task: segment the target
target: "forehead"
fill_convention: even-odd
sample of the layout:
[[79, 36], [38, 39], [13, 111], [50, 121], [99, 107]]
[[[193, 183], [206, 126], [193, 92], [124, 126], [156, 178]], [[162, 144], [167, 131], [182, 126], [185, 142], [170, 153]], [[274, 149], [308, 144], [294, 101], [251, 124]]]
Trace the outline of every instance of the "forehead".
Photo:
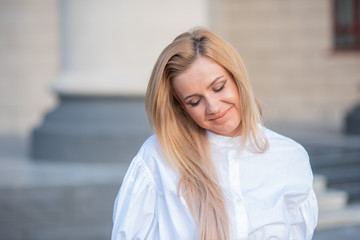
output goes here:
[[221, 73], [225, 73], [225, 69], [214, 61], [208, 58], [204, 57], [199, 57], [193, 62], [187, 70], [177, 76], [176, 78], [181, 78], [179, 79], [186, 78], [195, 78], [194, 80], [197, 78], [210, 77], [215, 74]]

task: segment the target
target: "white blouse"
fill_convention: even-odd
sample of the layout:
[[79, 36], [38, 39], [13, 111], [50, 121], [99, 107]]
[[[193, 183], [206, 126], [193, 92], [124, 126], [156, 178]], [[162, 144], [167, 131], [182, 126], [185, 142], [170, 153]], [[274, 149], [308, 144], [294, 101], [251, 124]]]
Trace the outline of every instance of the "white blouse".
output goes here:
[[[230, 229], [231, 239], [254, 239], [258, 240], [267, 239], [295, 240], [311, 239], [317, 222], [318, 209], [316, 197], [313, 188], [313, 178], [307, 153], [299, 144], [268, 129], [263, 129], [269, 142], [269, 148], [264, 154], [256, 153], [249, 142], [243, 150], [239, 152], [240, 137], [231, 138], [208, 132], [211, 153], [225, 197], [230, 221]], [[177, 197], [177, 189], [179, 177], [172, 167], [166, 162], [155, 135], [147, 139], [130, 165], [115, 202], [113, 221], [112, 240], [135, 239], [189, 240], [197, 238], [197, 227], [190, 213], [183, 196]]]

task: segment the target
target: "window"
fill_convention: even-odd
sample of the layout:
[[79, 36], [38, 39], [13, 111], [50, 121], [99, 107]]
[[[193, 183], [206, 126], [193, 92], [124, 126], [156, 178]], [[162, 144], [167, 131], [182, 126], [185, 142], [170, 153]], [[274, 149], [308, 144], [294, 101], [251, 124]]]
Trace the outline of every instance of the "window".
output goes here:
[[360, 50], [360, 0], [334, 0], [334, 41], [335, 49], [345, 49]]

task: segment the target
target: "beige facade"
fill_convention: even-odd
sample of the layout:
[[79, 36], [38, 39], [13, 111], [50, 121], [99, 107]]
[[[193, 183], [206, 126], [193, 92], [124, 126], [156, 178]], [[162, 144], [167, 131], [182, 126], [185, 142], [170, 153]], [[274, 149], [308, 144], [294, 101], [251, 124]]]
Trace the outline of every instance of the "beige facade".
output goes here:
[[261, 101], [264, 109], [264, 120], [270, 122], [283, 122], [295, 124], [330, 127], [341, 129], [344, 117], [347, 113], [356, 103], [360, 103], [360, 52], [337, 52], [333, 51], [332, 34], [332, 0], [307, 0], [301, 1], [263, 0], [251, 1], [243, 0], [239, 1], [231, 0], [219, 1], [211, 0], [211, 25], [213, 30], [231, 42], [241, 55], [247, 67], [255, 92]]
[[12, 0], [0, 0], [0, 134], [24, 134], [31, 130], [36, 123], [40, 122], [47, 110], [53, 107], [56, 101], [54, 96], [49, 89], [49, 82], [56, 76], [59, 63], [58, 59], [59, 49], [59, 40], [56, 29], [58, 25], [57, 10], [57, 1], [53, 0], [34, 0], [30, 1]]
[[[328, 126], [337, 129], [341, 128], [344, 116], [360, 99], [360, 52], [334, 52], [332, 44], [332, 0], [303, 1], [261, 0], [252, 1], [248, 0], [209, 0], [203, 5], [207, 7], [210, 28], [232, 43], [242, 57], [248, 70], [256, 94], [263, 104], [265, 122], [283, 122], [297, 124], [319, 126]], [[60, 64], [59, 7], [59, 1], [51, 0], [0, 0], [0, 134], [9, 133], [27, 133], [42, 120], [44, 114], [56, 104], [56, 98], [48, 86], [57, 77], [61, 68]], [[156, 17], [158, 8], [154, 7], [150, 9]], [[152, 26], [145, 25], [137, 25], [146, 27], [147, 33]], [[153, 4], [163, 4], [158, 0]], [[142, 16], [137, 11], [136, 16]], [[148, 65], [141, 68], [147, 69]]]

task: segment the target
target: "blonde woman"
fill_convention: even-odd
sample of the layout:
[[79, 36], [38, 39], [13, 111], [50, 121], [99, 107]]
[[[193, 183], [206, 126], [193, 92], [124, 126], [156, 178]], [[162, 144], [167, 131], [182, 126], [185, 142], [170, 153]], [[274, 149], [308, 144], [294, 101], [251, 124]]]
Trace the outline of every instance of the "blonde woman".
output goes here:
[[146, 110], [155, 135], [147, 139], [131, 163], [115, 202], [112, 240], [129, 239], [167, 239], [171, 240], [184, 239], [216, 240], [241, 239], [311, 239], [317, 220], [317, 203], [312, 184], [313, 177], [307, 153], [299, 144], [266, 128], [262, 124], [260, 107], [254, 95], [243, 63], [237, 52], [226, 42], [218, 36], [203, 28], [196, 28], [178, 36], [160, 55], [154, 67], [148, 86], [146, 96]]

